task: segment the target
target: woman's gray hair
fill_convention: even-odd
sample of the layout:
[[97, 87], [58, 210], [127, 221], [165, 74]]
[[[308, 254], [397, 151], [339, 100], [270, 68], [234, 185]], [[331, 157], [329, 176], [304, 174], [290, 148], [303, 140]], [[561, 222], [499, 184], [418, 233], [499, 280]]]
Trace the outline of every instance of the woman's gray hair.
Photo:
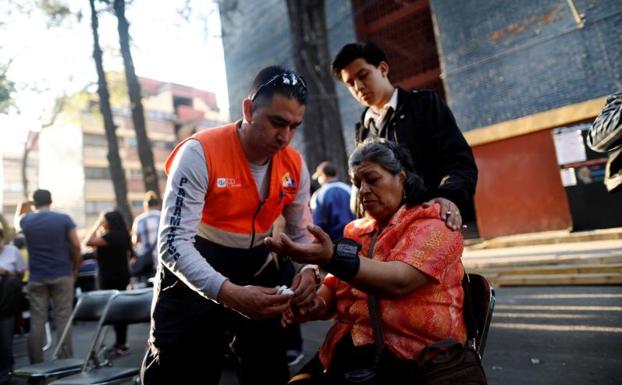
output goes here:
[[350, 170], [364, 162], [374, 162], [393, 175], [397, 175], [403, 169], [406, 174], [406, 178], [404, 186], [406, 198], [405, 201], [410, 206], [417, 205], [424, 202], [427, 190], [422, 178], [415, 172], [409, 150], [393, 142], [378, 138], [369, 138], [357, 146], [349, 158], [349, 168]]

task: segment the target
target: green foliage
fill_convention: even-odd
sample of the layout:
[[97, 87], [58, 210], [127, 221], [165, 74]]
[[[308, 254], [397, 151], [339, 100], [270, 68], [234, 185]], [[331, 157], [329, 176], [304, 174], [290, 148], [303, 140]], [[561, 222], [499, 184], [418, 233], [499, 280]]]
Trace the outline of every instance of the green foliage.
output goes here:
[[73, 14], [67, 4], [63, 1], [55, 0], [40, 0], [39, 6], [41, 10], [44, 14], [48, 15], [49, 19], [49, 26], [58, 26], [69, 16]]
[[9, 108], [12, 104], [12, 100], [11, 98], [12, 94], [15, 90], [15, 84], [9, 80], [6, 76], [6, 69], [0, 67], [0, 113], [6, 113]]

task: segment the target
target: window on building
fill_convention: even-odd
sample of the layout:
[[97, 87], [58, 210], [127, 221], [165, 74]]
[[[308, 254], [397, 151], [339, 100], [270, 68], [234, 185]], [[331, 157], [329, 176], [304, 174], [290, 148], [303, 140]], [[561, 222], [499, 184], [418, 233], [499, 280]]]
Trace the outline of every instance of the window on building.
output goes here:
[[85, 133], [83, 137], [84, 146], [107, 146], [107, 141], [105, 135], [93, 134], [87, 134]]
[[136, 137], [132, 136], [126, 138], [126, 143], [129, 148], [136, 148], [137, 146], [137, 141]]
[[22, 183], [19, 181], [5, 181], [4, 186], [4, 191], [6, 192], [21, 193], [22, 191]]
[[108, 168], [102, 167], [85, 167], [84, 171], [85, 173], [85, 178], [88, 179], [111, 179], [110, 172]]
[[142, 211], [143, 209], [143, 201], [141, 200], [132, 200], [130, 204], [131, 204], [131, 210], [136, 211]]
[[192, 106], [192, 99], [187, 97], [175, 96], [173, 98], [174, 109], [177, 110], [178, 106], [183, 105], [188, 106]]
[[87, 200], [85, 203], [85, 210], [87, 215], [90, 214], [99, 214], [99, 213], [112, 210], [114, 206], [113, 202], [107, 201], [91, 201]]

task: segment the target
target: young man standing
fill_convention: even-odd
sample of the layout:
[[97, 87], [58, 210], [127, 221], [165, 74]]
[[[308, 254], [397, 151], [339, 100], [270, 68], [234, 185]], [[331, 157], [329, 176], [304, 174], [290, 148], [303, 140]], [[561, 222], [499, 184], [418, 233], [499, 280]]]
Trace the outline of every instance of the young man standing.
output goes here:
[[321, 187], [312, 194], [311, 201], [311, 208], [313, 215], [313, 223], [321, 227], [330, 237], [333, 241], [343, 237], [343, 230], [346, 225], [354, 219], [354, 215], [350, 209], [351, 187], [337, 179], [337, 168], [331, 161], [324, 161], [319, 164], [312, 178], [318, 181]]
[[318, 282], [317, 267], [298, 271], [291, 284], [292, 294], [279, 294], [275, 286], [284, 284], [291, 262], [271, 253], [263, 241], [271, 232], [275, 220], [282, 214], [285, 220], [285, 231], [290, 237], [303, 241], [310, 239], [305, 227], [311, 222], [309, 207], [309, 173], [299, 153], [288, 146], [304, 115], [306, 98], [306, 84], [297, 74], [278, 67], [266, 67], [256, 76], [247, 99], [243, 100], [243, 120], [228, 125], [199, 132], [175, 148], [165, 165], [169, 175], [164, 197], [159, 238], [160, 258], [154, 286], [154, 299], [149, 351], [143, 363], [142, 376], [144, 385], [184, 383], [218, 384], [222, 368], [227, 337], [234, 336], [233, 348], [240, 363], [239, 373], [242, 384], [286, 384], [289, 375], [286, 357], [285, 330], [280, 323], [282, 313], [292, 304], [304, 304], [311, 299]]
[[459, 129], [451, 112], [438, 95], [432, 91], [422, 90], [407, 91], [394, 86], [389, 79], [389, 65], [384, 52], [372, 43], [361, 44], [352, 43], [344, 46], [336, 56], [332, 64], [333, 76], [344, 83], [356, 100], [366, 107], [356, 128], [356, 142], [360, 144], [366, 137], [382, 137], [406, 146], [410, 150], [416, 171], [422, 176], [429, 189], [429, 199], [441, 204], [441, 214], [449, 227], [455, 230], [459, 229], [463, 221], [461, 213], [471, 214], [472, 210], [472, 201], [477, 180], [477, 168], [470, 148]]
[[137, 257], [132, 266], [132, 274], [138, 277], [140, 281], [145, 281], [153, 276], [157, 263], [158, 256], [157, 249], [157, 240], [160, 217], [161, 202], [154, 191], [147, 191], [144, 198], [143, 205], [144, 212], [136, 217], [133, 223], [132, 230], [132, 242], [137, 253]]
[[[33, 192], [34, 212], [29, 211], [30, 202], [24, 202], [17, 208], [15, 228], [23, 231], [26, 241], [28, 252], [29, 280], [27, 289], [30, 306], [31, 321], [28, 342], [29, 359], [32, 364], [44, 362], [43, 350], [45, 334], [45, 324], [48, 320], [48, 310], [51, 303], [57, 332], [56, 340], [58, 340], [71, 315], [74, 295], [74, 285], [81, 261], [80, 245], [74, 221], [66, 214], [50, 210], [52, 199], [50, 191], [39, 189]], [[59, 352], [59, 358], [68, 358], [72, 356], [72, 340], [69, 334]]]

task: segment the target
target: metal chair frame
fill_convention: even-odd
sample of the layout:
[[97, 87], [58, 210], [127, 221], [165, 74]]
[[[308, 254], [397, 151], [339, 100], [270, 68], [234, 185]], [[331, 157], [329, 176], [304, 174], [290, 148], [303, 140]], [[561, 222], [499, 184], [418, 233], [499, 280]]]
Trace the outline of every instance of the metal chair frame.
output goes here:
[[13, 375], [17, 377], [27, 378], [33, 380], [38, 380], [40, 384], [45, 384], [49, 378], [66, 376], [77, 373], [80, 371], [84, 363], [83, 359], [67, 358], [60, 359], [58, 356], [61, 348], [67, 338], [70, 329], [75, 321], [94, 322], [99, 322], [103, 316], [105, 310], [114, 296], [118, 294], [118, 290], [98, 290], [88, 292], [81, 294], [52, 354], [52, 360], [19, 368], [14, 371]]

